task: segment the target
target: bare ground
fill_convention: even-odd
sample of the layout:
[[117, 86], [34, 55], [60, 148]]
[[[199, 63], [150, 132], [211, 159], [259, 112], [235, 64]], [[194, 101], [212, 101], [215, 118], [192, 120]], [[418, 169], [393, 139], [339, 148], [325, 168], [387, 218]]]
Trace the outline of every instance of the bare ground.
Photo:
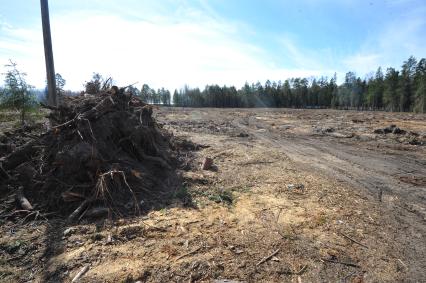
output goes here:
[[[336, 111], [331, 110], [211, 109], [176, 109], [160, 108], [156, 118], [177, 135], [182, 136], [206, 147], [188, 158], [188, 167], [182, 172], [185, 182], [175, 193], [176, 200], [160, 209], [153, 209], [146, 215], [139, 218], [114, 221], [83, 222], [70, 228], [58, 220], [30, 222], [25, 225], [2, 221], [0, 244], [0, 280], [12, 282], [69, 282], [85, 265], [90, 267], [80, 282], [209, 282], [221, 279], [230, 279], [248, 282], [426, 282], [426, 193], [426, 146], [422, 145], [426, 134], [426, 116], [396, 113]], [[388, 127], [391, 123], [408, 132], [405, 134], [374, 134], [374, 129]], [[215, 166], [214, 171], [201, 171], [199, 165], [205, 156], [213, 157]]]

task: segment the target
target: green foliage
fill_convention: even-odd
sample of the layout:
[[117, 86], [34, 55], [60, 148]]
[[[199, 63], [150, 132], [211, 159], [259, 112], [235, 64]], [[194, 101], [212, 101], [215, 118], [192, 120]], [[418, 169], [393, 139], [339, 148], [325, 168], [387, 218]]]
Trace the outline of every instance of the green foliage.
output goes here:
[[323, 77], [318, 79], [294, 78], [288, 80], [276, 82], [266, 81], [264, 86], [259, 82], [251, 85], [247, 83], [238, 91], [233, 87], [209, 85], [201, 92], [198, 88], [192, 89], [186, 86], [179, 91], [175, 90], [173, 97], [173, 106], [194, 107], [280, 107], [303, 108], [332, 108], [367, 110], [409, 111], [425, 112], [425, 89], [426, 59], [422, 59], [417, 63], [415, 57], [411, 57], [403, 63], [401, 72], [393, 68], [388, 68], [385, 76], [379, 67], [374, 75], [367, 79], [362, 79], [353, 72], [346, 73], [344, 83], [338, 86], [336, 74], [330, 79]]
[[58, 73], [57, 72], [55, 76], [56, 86], [56, 91], [58, 95], [63, 95], [64, 93], [64, 87], [66, 83], [66, 80]]
[[399, 109], [399, 101], [400, 101], [399, 97], [398, 88], [399, 76], [399, 72], [397, 71], [393, 68], [388, 68], [387, 71], [385, 78], [384, 85], [384, 102], [386, 106], [386, 109], [392, 111], [398, 111]]
[[223, 190], [219, 190], [218, 192], [210, 194], [208, 199], [217, 203], [222, 203], [228, 205], [232, 205], [234, 201], [234, 197], [232, 192], [231, 191]]
[[4, 108], [20, 111], [21, 115], [21, 123], [25, 122], [27, 112], [36, 107], [36, 101], [34, 93], [32, 91], [33, 87], [27, 83], [25, 79], [26, 75], [25, 73], [21, 72], [17, 69], [17, 64], [10, 60], [9, 64], [5, 65], [7, 71], [4, 73], [5, 77], [4, 83], [5, 83], [0, 99], [1, 107]]
[[421, 59], [417, 65], [416, 70], [414, 81], [415, 86], [416, 84], [415, 99], [415, 103], [414, 110], [415, 112], [426, 113], [426, 59]]
[[373, 110], [380, 109], [383, 107], [384, 82], [384, 75], [383, 75], [381, 67], [379, 67], [375, 75], [375, 77], [368, 81], [368, 84], [366, 98], [366, 104], [370, 106]]
[[148, 84], [144, 84], [140, 92], [140, 96], [143, 101], [147, 103], [159, 104], [166, 105], [170, 105], [171, 103], [171, 96], [170, 91], [164, 88], [158, 89], [156, 92], [155, 90], [150, 88]]

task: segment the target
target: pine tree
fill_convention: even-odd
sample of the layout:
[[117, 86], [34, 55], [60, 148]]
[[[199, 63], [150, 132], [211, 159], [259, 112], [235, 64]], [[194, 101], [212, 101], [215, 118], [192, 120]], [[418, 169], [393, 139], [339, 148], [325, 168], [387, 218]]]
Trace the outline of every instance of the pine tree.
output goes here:
[[384, 100], [385, 108], [388, 110], [393, 111], [397, 111], [401, 108], [399, 106], [400, 100], [398, 90], [399, 76], [399, 72], [397, 71], [393, 68], [388, 68], [386, 74], [384, 82]]
[[20, 111], [21, 115], [21, 123], [24, 124], [26, 119], [26, 115], [29, 110], [34, 107], [36, 103], [34, 94], [32, 92], [32, 86], [28, 84], [25, 79], [27, 73], [20, 72], [17, 68], [17, 64], [10, 60], [10, 63], [6, 65], [7, 71], [4, 75], [5, 75], [5, 85], [3, 91], [3, 95], [2, 102], [4, 107], [14, 109]]

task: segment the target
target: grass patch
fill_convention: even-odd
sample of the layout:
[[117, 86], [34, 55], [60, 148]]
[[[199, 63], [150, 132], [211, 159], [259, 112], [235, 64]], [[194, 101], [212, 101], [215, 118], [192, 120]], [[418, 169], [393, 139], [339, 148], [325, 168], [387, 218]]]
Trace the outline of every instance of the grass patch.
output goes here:
[[232, 190], [218, 189], [211, 189], [213, 190], [208, 190], [198, 191], [194, 192], [194, 195], [201, 197], [207, 198], [207, 199], [216, 203], [221, 203], [227, 205], [231, 205], [235, 202], [235, 198], [234, 194]]

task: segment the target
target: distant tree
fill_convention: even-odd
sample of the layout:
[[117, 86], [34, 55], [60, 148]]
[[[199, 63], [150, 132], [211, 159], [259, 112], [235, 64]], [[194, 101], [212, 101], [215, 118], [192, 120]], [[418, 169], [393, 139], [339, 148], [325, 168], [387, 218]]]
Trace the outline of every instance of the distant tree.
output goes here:
[[0, 86], [0, 109], [4, 106], [4, 102], [6, 94], [4, 88]]
[[176, 106], [181, 106], [181, 103], [178, 91], [177, 90], [176, 88], [173, 95], [173, 105]]
[[393, 111], [397, 111], [400, 109], [399, 104], [400, 101], [399, 96], [398, 90], [399, 76], [399, 72], [397, 71], [393, 68], [388, 68], [386, 74], [384, 82], [384, 102], [387, 110]]
[[170, 92], [164, 88], [162, 88], [157, 91], [161, 104], [166, 105], [170, 105]]
[[146, 103], [151, 103], [150, 98], [150, 92], [151, 92], [150, 88], [147, 84], [143, 84], [142, 88], [140, 92], [142, 94], [140, 94], [142, 101], [144, 101]]
[[[175, 90], [172, 98], [174, 106], [203, 107], [291, 107], [295, 108], [316, 107], [323, 107], [369, 109], [373, 110], [382, 109], [393, 111], [403, 110], [423, 112], [425, 101], [425, 88], [426, 59], [421, 59], [418, 64], [414, 57], [410, 57], [402, 66], [402, 70], [398, 71], [392, 68], [388, 68], [385, 76], [380, 67], [363, 80], [353, 72], [346, 73], [344, 82], [338, 86], [336, 73], [330, 80], [326, 77], [314, 78], [293, 78], [278, 82], [267, 80], [263, 86], [260, 82], [250, 84], [246, 82], [242, 88], [237, 89], [233, 86], [206, 85], [203, 90], [186, 86], [180, 90]], [[171, 99], [169, 90], [162, 88], [155, 91], [144, 85], [141, 91], [141, 96], [151, 103], [159, 103], [167, 105]]]
[[414, 78], [417, 62], [415, 58], [412, 55], [408, 60], [404, 62], [402, 66], [401, 75], [399, 81], [398, 91], [400, 100], [400, 111], [408, 111], [412, 110], [413, 103], [414, 99], [415, 87], [414, 82]]
[[426, 113], [426, 76], [423, 76], [419, 82], [418, 88], [416, 90], [416, 101], [414, 109], [415, 112]]
[[282, 105], [285, 107], [290, 107], [292, 106], [291, 103], [292, 92], [289, 80], [285, 80], [283, 87], [282, 100], [283, 100]]
[[311, 107], [319, 106], [319, 97], [321, 93], [321, 88], [316, 79], [314, 78], [308, 91], [307, 105], [308, 105]]
[[156, 89], [150, 89], [150, 92], [149, 97], [151, 97], [151, 102], [154, 104], [159, 104], [160, 102], [160, 98], [158, 94], [155, 90]]
[[141, 94], [141, 93], [139, 89], [131, 85], [129, 86], [128, 86], [126, 90], [130, 93], [132, 93], [132, 95], [137, 96], [139, 96], [140, 98]]
[[56, 90], [58, 95], [63, 95], [64, 93], [64, 87], [66, 83], [66, 80], [58, 73], [57, 72], [55, 76], [56, 84]]
[[102, 76], [98, 73], [93, 73], [92, 78], [91, 80], [85, 83], [85, 89], [87, 94], [95, 94], [100, 92], [102, 86], [103, 80]]
[[426, 113], [426, 59], [422, 58], [418, 63], [416, 68], [415, 79], [416, 90], [415, 95], [415, 103], [414, 110], [415, 112]]
[[384, 81], [384, 75], [383, 75], [381, 67], [379, 67], [375, 74], [375, 77], [370, 79], [368, 82], [367, 92], [366, 99], [366, 104], [374, 110], [383, 108], [383, 103]]

